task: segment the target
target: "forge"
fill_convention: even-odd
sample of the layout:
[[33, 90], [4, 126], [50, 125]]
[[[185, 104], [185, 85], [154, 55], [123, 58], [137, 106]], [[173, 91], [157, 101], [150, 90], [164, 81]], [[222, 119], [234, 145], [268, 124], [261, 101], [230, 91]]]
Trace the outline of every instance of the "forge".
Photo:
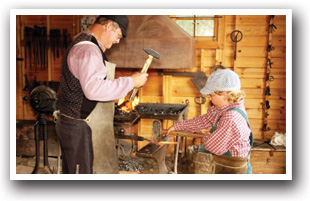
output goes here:
[[[114, 122], [116, 145], [120, 162], [119, 165], [120, 170], [128, 170], [141, 171], [147, 174], [154, 173], [163, 174], [167, 174], [171, 172], [166, 165], [166, 155], [167, 149], [170, 144], [175, 145], [175, 151], [178, 142], [170, 142], [170, 138], [168, 136], [162, 137], [161, 134], [163, 120], [181, 121], [182, 120], [187, 119], [188, 108], [188, 104], [173, 104], [151, 103], [139, 103], [135, 108], [129, 112], [120, 109], [120, 106], [116, 106]], [[135, 127], [141, 119], [153, 119], [152, 128], [152, 139], [148, 139], [138, 135]], [[137, 141], [148, 141], [147, 145], [138, 150], [137, 149]]]

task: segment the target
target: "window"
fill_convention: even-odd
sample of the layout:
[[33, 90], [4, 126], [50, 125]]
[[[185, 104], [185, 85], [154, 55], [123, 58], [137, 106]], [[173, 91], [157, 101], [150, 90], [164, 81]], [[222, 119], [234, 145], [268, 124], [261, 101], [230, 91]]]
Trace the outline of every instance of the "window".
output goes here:
[[188, 33], [192, 36], [195, 37], [216, 38], [217, 20], [220, 17], [217, 17], [213, 15], [177, 15], [175, 16], [176, 20], [176, 23]]

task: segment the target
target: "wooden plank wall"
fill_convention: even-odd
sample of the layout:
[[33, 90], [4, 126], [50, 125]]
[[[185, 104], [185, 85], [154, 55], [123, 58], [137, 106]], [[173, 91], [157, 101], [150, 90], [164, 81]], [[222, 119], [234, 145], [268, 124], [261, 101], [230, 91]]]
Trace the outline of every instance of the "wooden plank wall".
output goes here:
[[[62, 56], [60, 51], [60, 56], [54, 58], [52, 53], [49, 48], [48, 57], [48, 67], [44, 69], [31, 67], [31, 70], [28, 64], [25, 68], [25, 60], [22, 62], [17, 62], [17, 90], [16, 111], [17, 109], [16, 118], [19, 119], [35, 119], [36, 117], [28, 101], [23, 100], [23, 97], [28, 97], [30, 92], [31, 91], [24, 91], [25, 83], [25, 76], [26, 74], [31, 86], [33, 79], [34, 81], [35, 77], [37, 82], [51, 81], [60, 81], [60, 73]], [[62, 29], [67, 29], [68, 33], [71, 37], [78, 33], [79, 28], [80, 24], [79, 16], [63, 16], [29, 15], [25, 15], [21, 16], [17, 16], [17, 24], [16, 28], [17, 34], [17, 57], [25, 59], [25, 48], [24, 27], [35, 28], [33, 26], [46, 27], [49, 36], [49, 29], [60, 29], [62, 34]], [[28, 62], [30, 57], [27, 57]]]
[[[286, 127], [286, 34], [286, 21], [285, 16], [275, 16], [273, 22], [277, 28], [272, 34], [272, 38], [270, 42], [274, 48], [268, 55], [267, 48], [269, 41], [269, 30], [270, 16], [262, 15], [240, 15], [236, 16], [222, 16], [217, 20], [218, 29], [216, 39], [211, 39], [196, 38], [196, 62], [192, 69], [188, 70], [178, 70], [178, 72], [197, 72], [204, 71], [208, 77], [212, 67], [222, 62], [222, 65], [237, 72], [241, 79], [242, 87], [246, 94], [245, 104], [255, 139], [270, 139], [275, 132], [285, 133]], [[149, 78], [145, 86], [139, 92], [140, 102], [161, 103], [180, 103], [184, 104], [188, 102], [189, 108], [188, 119], [206, 113], [209, 104], [208, 100], [204, 105], [199, 105], [194, 102], [194, 98], [200, 94], [191, 80], [192, 77], [166, 75], [162, 76], [158, 74], [158, 70], [149, 70]], [[50, 62], [49, 70], [35, 72], [29, 69], [24, 69], [22, 65], [17, 65], [17, 119], [33, 119], [34, 116], [28, 102], [19, 100], [28, 93], [22, 90], [25, 81], [23, 75], [27, 73], [31, 81], [35, 75], [38, 81], [52, 80], [55, 81], [60, 81], [60, 67], [61, 57]], [[79, 16], [48, 16], [18, 16], [21, 29], [17, 24], [17, 30], [20, 34], [21, 42], [23, 39], [23, 27], [44, 24], [49, 24], [50, 28], [54, 28], [61, 29], [65, 26], [73, 36], [77, 32], [79, 23]], [[271, 75], [275, 78], [273, 82], [270, 82], [271, 94], [269, 98], [270, 103], [269, 116], [265, 120], [265, 111], [262, 107], [265, 102], [267, 57], [270, 56], [272, 64]], [[152, 120], [148, 119], [142, 119], [137, 126], [138, 135], [148, 138], [152, 137]], [[237, 45], [237, 57], [234, 62], [234, 50], [235, 44], [230, 40], [230, 35], [233, 30], [240, 30], [243, 34], [243, 38]], [[129, 75], [134, 71], [140, 69], [117, 69], [116, 77]], [[22, 57], [25, 52], [21, 51], [23, 47], [22, 41], [16, 54]], [[163, 128], [167, 128], [174, 123], [170, 121], [163, 121]], [[266, 132], [262, 131], [264, 120], [271, 130]], [[142, 147], [148, 142], [138, 142], [138, 148]], [[188, 139], [188, 144], [193, 143], [192, 139]], [[170, 145], [169, 151], [173, 152], [173, 147]], [[177, 71], [175, 70], [166, 70], [163, 72], [170, 71]]]
[[[241, 80], [242, 88], [246, 93], [245, 104], [255, 139], [269, 139], [273, 136], [275, 132], [286, 133], [286, 31], [286, 20], [285, 16], [275, 16], [273, 23], [277, 28], [272, 34], [271, 44], [274, 49], [270, 52], [272, 65], [271, 74], [274, 78], [274, 81], [269, 83], [271, 95], [269, 98], [270, 103], [269, 116], [265, 118], [266, 110], [262, 109], [266, 99], [265, 93], [266, 91], [266, 73], [268, 53], [267, 48], [269, 41], [269, 28], [270, 16], [253, 16], [244, 15], [240, 16], [222, 16], [218, 21], [218, 34], [216, 40], [209, 40], [200, 38], [196, 38], [196, 65], [190, 70], [180, 70], [177, 72], [195, 72], [204, 71], [208, 77], [212, 67], [221, 63], [227, 68], [237, 72]], [[142, 98], [143, 102], [175, 103], [183, 103], [189, 102], [189, 110], [188, 119], [206, 113], [209, 104], [208, 100], [204, 105], [199, 105], [194, 102], [194, 98], [200, 94], [190, 79], [193, 77], [185, 77], [166, 75], [162, 77], [155, 74], [150, 74], [150, 78], [146, 85], [142, 90]], [[139, 131], [139, 135], [146, 137], [151, 137], [152, 129], [152, 120], [142, 120]], [[230, 37], [231, 32], [235, 30], [240, 30], [243, 34], [243, 39], [237, 45], [237, 57], [234, 62], [234, 50], [235, 46]], [[174, 123], [172, 121], [163, 122], [163, 128], [167, 128]], [[270, 130], [263, 132], [264, 120]], [[139, 142], [140, 147], [144, 146], [147, 142]], [[192, 139], [188, 139], [187, 145], [193, 143]], [[171, 145], [169, 151], [174, 151]], [[163, 88], [160, 90], [159, 85]]]

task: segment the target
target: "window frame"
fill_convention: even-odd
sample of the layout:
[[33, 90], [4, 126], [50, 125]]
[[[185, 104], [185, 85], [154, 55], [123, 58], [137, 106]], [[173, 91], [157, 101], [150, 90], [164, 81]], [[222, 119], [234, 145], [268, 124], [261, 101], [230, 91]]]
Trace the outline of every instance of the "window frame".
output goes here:
[[[222, 18], [222, 16], [215, 15], [212, 17], [197, 17], [197, 15], [194, 15], [190, 17], [184, 17], [186, 16], [179, 17], [176, 15], [170, 17], [173, 19], [174, 19], [175, 23], [178, 20], [194, 20], [193, 35], [192, 37], [196, 39], [197, 40], [217, 41], [218, 40], [218, 36], [219, 18]], [[196, 21], [199, 20], [213, 20], [214, 22], [213, 36], [197, 36], [196, 29]]]

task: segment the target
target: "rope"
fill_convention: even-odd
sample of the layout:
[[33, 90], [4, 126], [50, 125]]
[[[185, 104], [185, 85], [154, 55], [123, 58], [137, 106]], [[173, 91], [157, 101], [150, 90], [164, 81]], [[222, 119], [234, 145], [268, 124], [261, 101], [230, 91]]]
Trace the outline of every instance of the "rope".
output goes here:
[[237, 167], [230, 166], [221, 164], [216, 162], [217, 161], [213, 161], [214, 163], [215, 164], [220, 166], [229, 168], [233, 169], [237, 169], [244, 168], [247, 164], [246, 162], [244, 165]]

